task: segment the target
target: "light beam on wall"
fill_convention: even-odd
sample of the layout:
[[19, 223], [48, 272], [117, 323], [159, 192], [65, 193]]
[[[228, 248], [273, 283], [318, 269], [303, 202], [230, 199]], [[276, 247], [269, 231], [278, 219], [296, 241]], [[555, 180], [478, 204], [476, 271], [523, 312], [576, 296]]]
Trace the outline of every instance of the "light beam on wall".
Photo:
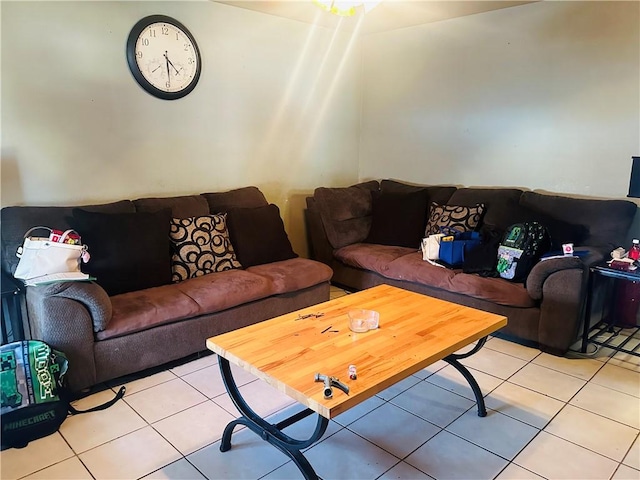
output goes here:
[[356, 43], [362, 23], [364, 17], [360, 16], [352, 33], [348, 44], [342, 55], [339, 65], [334, 74], [331, 82], [327, 89], [319, 110], [315, 114], [316, 116], [314, 124], [308, 134], [307, 142], [303, 151], [305, 156], [308, 151], [315, 140], [318, 130], [325, 116], [332, 97], [335, 91], [348, 60], [352, 59], [351, 53]]
[[343, 19], [340, 19], [339, 23], [334, 32], [327, 46], [324, 54], [318, 68], [318, 73], [312, 85], [310, 86], [304, 106], [302, 110], [303, 114], [306, 114], [319, 86], [321, 83], [322, 72], [325, 71], [325, 67], [331, 55], [336, 39], [341, 31], [340, 27]]
[[262, 148], [256, 158], [264, 158], [270, 152], [278, 137], [278, 132], [280, 132], [284, 125], [285, 112], [290, 105], [294, 92], [302, 71], [303, 64], [308, 55], [313, 44], [313, 40], [317, 32], [318, 27], [317, 23], [318, 17], [317, 14], [314, 22], [309, 31], [298, 59], [290, 77], [283, 97], [280, 101], [277, 109], [275, 113], [268, 132], [263, 143]]

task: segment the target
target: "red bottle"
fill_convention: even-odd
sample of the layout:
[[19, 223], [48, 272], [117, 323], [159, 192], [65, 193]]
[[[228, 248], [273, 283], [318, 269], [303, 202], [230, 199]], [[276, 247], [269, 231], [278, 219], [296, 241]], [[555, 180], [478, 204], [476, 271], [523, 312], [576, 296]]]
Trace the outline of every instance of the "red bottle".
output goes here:
[[636, 261], [640, 259], [640, 240], [638, 239], [633, 239], [631, 248], [630, 249], [628, 253], [628, 257], [633, 260], [637, 260]]

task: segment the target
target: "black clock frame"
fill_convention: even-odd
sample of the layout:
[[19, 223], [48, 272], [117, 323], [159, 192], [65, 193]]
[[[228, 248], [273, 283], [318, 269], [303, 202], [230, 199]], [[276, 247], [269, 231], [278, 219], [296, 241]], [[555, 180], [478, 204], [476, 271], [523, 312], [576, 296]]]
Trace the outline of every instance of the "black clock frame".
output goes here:
[[[195, 87], [199, 79], [202, 67], [202, 61], [198, 46], [193, 36], [190, 32], [183, 24], [171, 17], [163, 15], [150, 15], [139, 20], [134, 26], [129, 34], [126, 45], [126, 55], [129, 68], [133, 76], [142, 88], [152, 95], [165, 100], [173, 100], [181, 98], [190, 93]], [[136, 44], [139, 36], [143, 30], [153, 23], [168, 23], [182, 30], [189, 39], [193, 45], [197, 61], [197, 66], [195, 75], [191, 82], [182, 90], [175, 92], [167, 92], [157, 88], [149, 82], [143, 75], [136, 61]]]

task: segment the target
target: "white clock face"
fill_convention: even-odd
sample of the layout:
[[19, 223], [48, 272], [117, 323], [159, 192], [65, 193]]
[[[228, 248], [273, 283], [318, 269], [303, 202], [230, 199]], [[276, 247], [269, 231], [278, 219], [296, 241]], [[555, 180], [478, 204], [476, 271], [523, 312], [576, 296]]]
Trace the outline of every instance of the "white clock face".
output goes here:
[[179, 98], [190, 92], [195, 86], [198, 80], [200, 72], [200, 58], [198, 48], [189, 32], [178, 22], [168, 17], [160, 16], [153, 16], [142, 20], [132, 30], [128, 43], [128, 53], [129, 63], [135, 78], [149, 92], [162, 98], [169, 99]]

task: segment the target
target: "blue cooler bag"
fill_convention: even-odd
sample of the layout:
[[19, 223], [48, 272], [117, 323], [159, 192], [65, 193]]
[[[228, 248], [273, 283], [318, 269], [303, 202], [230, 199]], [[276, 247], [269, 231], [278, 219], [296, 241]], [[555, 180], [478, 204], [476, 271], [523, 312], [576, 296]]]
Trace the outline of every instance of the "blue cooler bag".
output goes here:
[[441, 238], [439, 256], [440, 261], [450, 267], [460, 267], [463, 265], [465, 257], [465, 252], [468, 252], [480, 245], [481, 245], [481, 236], [479, 232], [471, 231], [465, 232], [456, 232], [453, 236], [453, 240], [446, 240], [446, 237]]

